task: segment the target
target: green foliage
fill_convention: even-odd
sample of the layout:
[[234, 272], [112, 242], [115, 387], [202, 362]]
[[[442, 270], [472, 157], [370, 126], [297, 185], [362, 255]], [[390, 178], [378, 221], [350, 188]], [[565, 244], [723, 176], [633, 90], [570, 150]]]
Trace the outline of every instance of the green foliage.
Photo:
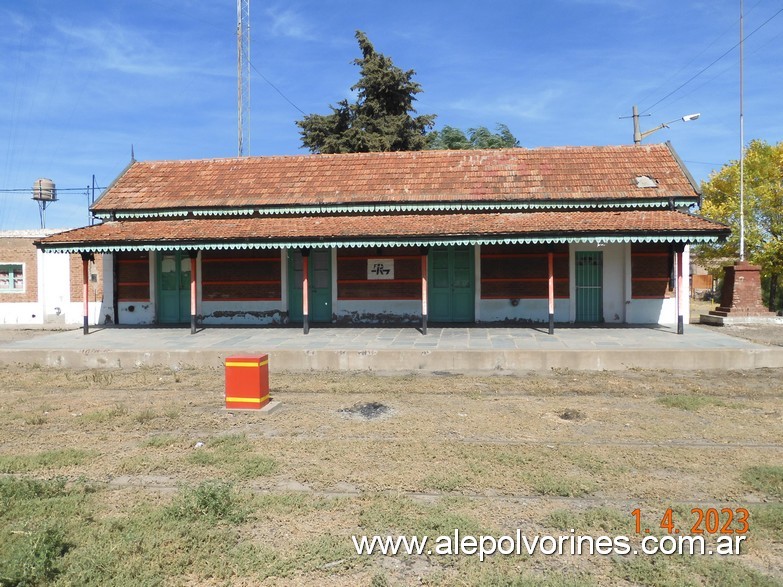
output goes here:
[[[776, 285], [783, 270], [783, 142], [771, 146], [762, 140], [754, 140], [749, 145], [745, 153], [744, 207], [746, 260], [761, 266], [763, 275], [768, 278], [773, 277]], [[731, 161], [702, 184], [703, 202], [701, 213], [708, 218], [727, 224], [732, 228], [732, 235], [723, 243], [699, 246], [694, 253], [699, 262], [717, 274], [722, 266], [738, 258], [740, 234], [740, 161]]]
[[361, 79], [350, 89], [358, 94], [355, 104], [342, 99], [336, 106], [330, 106], [332, 113], [327, 115], [310, 114], [295, 123], [301, 128], [302, 145], [314, 153], [334, 153], [400, 151], [412, 151], [424, 149], [427, 143], [426, 134], [434, 123], [435, 115], [413, 116], [415, 95], [422, 91], [420, 85], [412, 79], [415, 74], [413, 70], [404, 71], [394, 65], [391, 59], [376, 51], [365, 34], [357, 30], [356, 35], [363, 57], [353, 62], [361, 68]]
[[8, 549], [0, 557], [0, 584], [4, 587], [32, 587], [38, 585], [43, 585], [54, 578], [59, 572], [60, 561], [69, 548], [65, 541], [63, 531], [57, 527], [49, 527], [36, 531], [25, 533], [22, 540], [14, 541]]
[[707, 396], [699, 395], [675, 394], [658, 397], [657, 402], [668, 407], [681, 409], [688, 411], [697, 411], [702, 408], [709, 406], [725, 406], [726, 404], [718, 399]]
[[241, 522], [246, 515], [240, 506], [239, 500], [230, 484], [217, 482], [205, 482], [194, 488], [185, 488], [181, 490], [177, 498], [168, 510], [169, 516], [176, 520], [195, 520], [199, 519], [226, 520], [236, 523]]
[[493, 133], [485, 127], [469, 128], [466, 135], [462, 130], [447, 125], [440, 131], [434, 131], [428, 134], [428, 148], [435, 150], [495, 149], [520, 147], [519, 142], [511, 132], [507, 125], [498, 123], [496, 127], [497, 132]]

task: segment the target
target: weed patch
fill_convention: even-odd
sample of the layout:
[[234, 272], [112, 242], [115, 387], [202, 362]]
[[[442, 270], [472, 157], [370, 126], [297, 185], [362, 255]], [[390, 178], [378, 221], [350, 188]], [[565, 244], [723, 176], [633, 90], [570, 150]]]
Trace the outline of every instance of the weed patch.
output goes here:
[[218, 482], [205, 482], [193, 488], [182, 488], [176, 500], [167, 510], [168, 515], [174, 520], [195, 520], [205, 518], [211, 520], [225, 520], [234, 523], [240, 523], [246, 518], [246, 511], [241, 506], [240, 499], [230, 484]]
[[667, 407], [680, 409], [688, 411], [696, 411], [709, 406], [727, 406], [724, 402], [716, 398], [700, 395], [674, 394], [658, 397], [657, 402]]
[[49, 469], [54, 469], [85, 464], [97, 455], [92, 451], [69, 448], [65, 449], [49, 451], [28, 455], [0, 455], [0, 473], [21, 473]]
[[741, 475], [742, 480], [756, 490], [778, 498], [783, 497], [783, 466], [753, 466], [745, 469]]

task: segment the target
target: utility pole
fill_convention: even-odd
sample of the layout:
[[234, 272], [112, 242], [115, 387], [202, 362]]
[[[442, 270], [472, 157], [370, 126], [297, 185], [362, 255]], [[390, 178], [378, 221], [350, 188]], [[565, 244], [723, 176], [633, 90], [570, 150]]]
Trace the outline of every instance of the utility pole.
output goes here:
[[642, 139], [639, 121], [638, 107], [634, 104], [632, 110], [633, 126], [634, 130], [633, 135], [634, 144], [640, 144]]
[[744, 40], [743, 28], [744, 12], [743, 0], [740, 0], [740, 31], [739, 54], [739, 112], [740, 134], [740, 232], [739, 257], [741, 262], [745, 261], [745, 233], [744, 210], [744, 161], [745, 155], [744, 132], [744, 107], [743, 103], [744, 85], [744, 77], [743, 66], [744, 54], [743, 50]]
[[250, 148], [250, 35], [250, 0], [237, 0], [237, 88], [238, 110], [238, 156], [242, 157], [249, 154]]

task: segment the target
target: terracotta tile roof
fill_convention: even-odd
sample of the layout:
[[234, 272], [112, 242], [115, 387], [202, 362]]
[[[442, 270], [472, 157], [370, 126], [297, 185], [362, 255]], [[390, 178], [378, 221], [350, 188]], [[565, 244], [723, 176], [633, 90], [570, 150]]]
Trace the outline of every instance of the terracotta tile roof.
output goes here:
[[378, 215], [345, 215], [339, 216], [220, 218], [216, 219], [138, 220], [114, 221], [61, 233], [41, 240], [45, 247], [76, 244], [99, 245], [128, 245], [152, 243], [171, 244], [194, 242], [203, 243], [287, 243], [299, 241], [359, 240], [387, 239], [470, 237], [510, 235], [524, 237], [546, 236], [565, 237], [580, 235], [614, 235], [703, 236], [707, 235], [726, 236], [730, 232], [727, 227], [696, 216], [669, 210], [629, 210], [625, 211], [583, 211]]
[[[122, 174], [92, 208], [97, 212], [206, 208], [407, 202], [490, 201], [531, 201], [593, 199], [641, 199], [696, 198], [697, 192], [667, 145], [580, 147], [461, 151], [432, 151], [274, 157], [252, 157], [221, 159], [136, 162]], [[656, 182], [655, 187], [638, 187], [636, 177], [647, 176]]]

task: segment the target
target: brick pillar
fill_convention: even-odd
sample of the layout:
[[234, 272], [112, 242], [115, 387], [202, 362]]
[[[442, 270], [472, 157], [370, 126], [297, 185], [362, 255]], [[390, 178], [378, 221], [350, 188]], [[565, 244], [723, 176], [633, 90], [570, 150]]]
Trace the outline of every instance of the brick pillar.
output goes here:
[[762, 297], [760, 277], [760, 268], [749, 263], [740, 261], [731, 266], [724, 267], [724, 281], [722, 290], [720, 306], [715, 310], [710, 312], [711, 315], [727, 317], [732, 316], [744, 317], [749, 316], [774, 316], [774, 312], [769, 312], [762, 302]]

